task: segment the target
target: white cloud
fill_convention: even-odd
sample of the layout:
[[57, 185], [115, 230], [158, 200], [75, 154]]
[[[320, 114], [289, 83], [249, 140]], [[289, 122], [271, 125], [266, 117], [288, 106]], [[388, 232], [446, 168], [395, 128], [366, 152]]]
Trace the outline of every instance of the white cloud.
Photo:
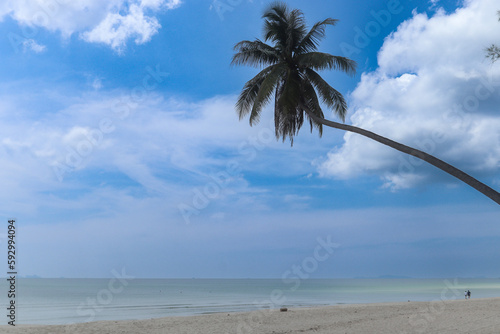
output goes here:
[[129, 11], [125, 16], [118, 13], [108, 13], [106, 17], [96, 27], [89, 31], [82, 34], [82, 38], [89, 42], [103, 43], [109, 45], [114, 49], [121, 52], [129, 38], [135, 36], [135, 44], [142, 44], [148, 42], [161, 26], [156, 18], [148, 16], [144, 14], [144, 9], [137, 5], [131, 4]]
[[[497, 110], [500, 103], [500, 66], [492, 65], [485, 59], [484, 48], [498, 39], [500, 28], [496, 14], [498, 3], [493, 0], [466, 1], [465, 7], [447, 16], [442, 10], [430, 18], [423, 14], [416, 14], [398, 27], [397, 31], [387, 37], [378, 55], [379, 66], [376, 71], [363, 74], [360, 83], [352, 94], [352, 124], [430, 153], [476, 176], [491, 176], [498, 172], [500, 165], [500, 115]], [[321, 175], [339, 178], [349, 178], [364, 174], [378, 174], [384, 181], [384, 186], [392, 189], [407, 188], [436, 177], [435, 169], [417, 160], [358, 135], [346, 134], [344, 144], [328, 153], [327, 158], [317, 164]]]
[[31, 39], [25, 39], [22, 44], [25, 52], [29, 50], [30, 50], [36, 53], [41, 53], [45, 51], [46, 51], [46, 46], [38, 44], [35, 40]]
[[25, 0], [7, 0], [0, 5], [0, 19], [6, 16], [10, 16], [24, 26], [31, 27], [27, 31], [32, 34], [40, 27], [52, 31], [58, 31], [66, 38], [76, 33], [86, 41], [106, 44], [119, 52], [123, 50], [129, 38], [134, 38], [135, 43], [140, 44], [148, 42], [161, 26], [155, 16], [159, 11], [174, 9], [181, 4], [181, 0], [112, 0], [108, 1], [90, 0], [78, 0], [74, 1], [60, 0], [47, 1]]

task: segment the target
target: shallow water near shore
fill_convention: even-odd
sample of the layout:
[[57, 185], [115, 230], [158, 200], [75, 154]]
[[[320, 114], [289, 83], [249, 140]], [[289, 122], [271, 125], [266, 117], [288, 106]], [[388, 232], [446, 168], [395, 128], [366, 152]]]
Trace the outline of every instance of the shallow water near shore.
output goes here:
[[[445, 300], [464, 299], [464, 290], [471, 290], [473, 298], [500, 297], [500, 279], [309, 279], [284, 281], [280, 279], [130, 279], [126, 280], [112, 279], [51, 279], [32, 278], [18, 280], [17, 285], [16, 314], [16, 324], [66, 324], [106, 320], [145, 319], [172, 316], [184, 316], [210, 313], [252, 311], [264, 308], [291, 307], [368, 303]], [[0, 290], [5, 291], [2, 298], [2, 304], [7, 306], [7, 282], [4, 278], [0, 285]]]

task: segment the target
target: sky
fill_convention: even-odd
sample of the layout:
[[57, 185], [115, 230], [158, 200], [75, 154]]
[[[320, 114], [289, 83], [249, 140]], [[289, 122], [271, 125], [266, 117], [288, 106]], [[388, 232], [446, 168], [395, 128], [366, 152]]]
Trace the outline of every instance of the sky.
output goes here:
[[[234, 105], [245, 82], [258, 73], [256, 68], [230, 66], [235, 43], [262, 38], [262, 14], [270, 2], [255, 0], [46, 0], [3, 0], [0, 5], [0, 185], [0, 216], [5, 222], [0, 241], [6, 247], [7, 219], [16, 218], [19, 275], [47, 277], [111, 277], [116, 270], [138, 278], [343, 278], [391, 275], [420, 278], [447, 277], [500, 277], [500, 207], [490, 199], [438, 169], [355, 134], [325, 128], [322, 138], [305, 126], [292, 145], [275, 139], [271, 105], [266, 108], [259, 125], [249, 126], [248, 119], [238, 120]], [[302, 9], [309, 25], [329, 17], [339, 19], [337, 26], [328, 28], [319, 50], [355, 60], [359, 67], [354, 77], [330, 70], [320, 74], [347, 98], [349, 110], [345, 123], [358, 126], [435, 155], [500, 191], [500, 64], [486, 60], [484, 48], [500, 41], [500, 25], [497, 14], [500, 6], [496, 0], [471, 0], [459, 1], [395, 0], [307, 1], [289, 0], [289, 7]], [[338, 121], [332, 113], [325, 110], [326, 118]]]

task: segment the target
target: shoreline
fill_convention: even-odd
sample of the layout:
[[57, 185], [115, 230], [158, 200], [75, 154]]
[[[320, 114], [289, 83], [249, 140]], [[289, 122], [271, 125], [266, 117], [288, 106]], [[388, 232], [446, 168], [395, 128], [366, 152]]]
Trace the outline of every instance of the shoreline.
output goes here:
[[232, 333], [238, 334], [249, 333], [256, 334], [263, 333], [322, 333], [326, 334], [337, 333], [412, 333], [444, 332], [463, 333], [500, 333], [500, 297], [479, 299], [420, 302], [398, 302], [363, 304], [353, 304], [300, 308], [292, 308], [283, 313], [278, 309], [266, 309], [248, 312], [228, 313], [217, 313], [201, 315], [166, 317], [141, 320], [102, 321], [62, 325], [18, 325], [14, 326], [4, 325], [0, 326], [0, 331], [5, 334], [12, 333], [43, 334], [90, 333], [129, 334], [141, 333], [162, 334], [200, 333], [209, 334]]

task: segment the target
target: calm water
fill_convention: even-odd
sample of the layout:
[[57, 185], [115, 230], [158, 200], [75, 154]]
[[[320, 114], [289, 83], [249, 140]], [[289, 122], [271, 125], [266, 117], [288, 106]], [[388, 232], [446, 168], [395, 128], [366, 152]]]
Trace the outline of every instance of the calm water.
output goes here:
[[[254, 310], [263, 308], [287, 306], [292, 307], [319, 305], [331, 305], [351, 303], [367, 303], [401, 301], [425, 301], [464, 298], [463, 291], [470, 288], [473, 298], [500, 297], [500, 279], [352, 279], [348, 280], [336, 279], [317, 280], [313, 279], [291, 282], [284, 282], [280, 280], [239, 279], [235, 280], [207, 279], [132, 279], [128, 280], [106, 279], [20, 279], [17, 283], [18, 296], [17, 301], [17, 324], [63, 324], [102, 320], [143, 319], [170, 316], [180, 316], [221, 312], [230, 312]], [[4, 311], [8, 301], [6, 280], [2, 278], [0, 286], [1, 304]]]

